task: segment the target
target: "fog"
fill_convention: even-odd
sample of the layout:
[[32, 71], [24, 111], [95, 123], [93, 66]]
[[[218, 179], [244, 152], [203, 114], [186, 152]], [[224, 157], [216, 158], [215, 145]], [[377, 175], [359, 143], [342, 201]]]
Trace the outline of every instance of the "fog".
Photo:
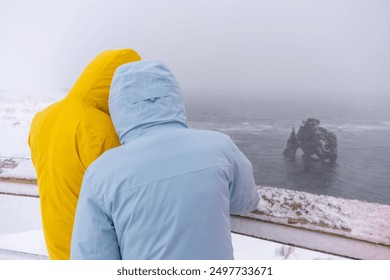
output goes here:
[[259, 94], [271, 93], [279, 96], [294, 95], [375, 96], [390, 96], [390, 0], [326, 0], [322, 1], [304, 0], [293, 1], [287, 0], [262, 1], [258, 0], [199, 0], [195, 1], [177, 0], [154, 1], [150, 0], [128, 1], [79, 0], [57, 1], [42, 0], [30, 1], [12, 1], [0, 0], [0, 90], [36, 90], [69, 89], [86, 65], [99, 53], [107, 49], [132, 48], [139, 52], [143, 59], [158, 59], [163, 61], [173, 70], [183, 89], [189, 92], [236, 91]]

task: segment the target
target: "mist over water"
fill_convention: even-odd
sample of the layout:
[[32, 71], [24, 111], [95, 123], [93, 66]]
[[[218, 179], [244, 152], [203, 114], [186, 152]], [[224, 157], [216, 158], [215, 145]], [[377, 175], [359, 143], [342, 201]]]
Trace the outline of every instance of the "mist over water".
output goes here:
[[[390, 124], [389, 99], [382, 97], [368, 99], [358, 98], [339, 98], [335, 96], [329, 97], [323, 95], [319, 98], [303, 96], [294, 98], [269, 97], [258, 95], [243, 94], [242, 96], [227, 94], [223, 95], [191, 94], [186, 99], [189, 123], [194, 128], [215, 130], [229, 135], [253, 164], [255, 180], [258, 185], [265, 185], [313, 193], [386, 204], [390, 204]], [[321, 126], [335, 133], [338, 139], [338, 158], [335, 165], [317, 162], [302, 161], [301, 154], [299, 150], [295, 161], [290, 161], [284, 158], [282, 154], [292, 128], [298, 130], [302, 121], [310, 117], [315, 117], [321, 120]]]

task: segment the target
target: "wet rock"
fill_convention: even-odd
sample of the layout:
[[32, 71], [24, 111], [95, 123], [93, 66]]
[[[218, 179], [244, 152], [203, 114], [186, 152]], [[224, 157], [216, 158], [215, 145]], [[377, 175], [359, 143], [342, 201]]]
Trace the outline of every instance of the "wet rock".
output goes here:
[[320, 122], [317, 118], [309, 118], [305, 121], [303, 121], [297, 133], [295, 133], [295, 129], [293, 129], [287, 142], [287, 146], [283, 153], [286, 158], [291, 159], [295, 159], [296, 152], [300, 148], [303, 152], [303, 158], [306, 159], [311, 160], [328, 161], [332, 163], [336, 162], [337, 156], [337, 138], [335, 134], [326, 130], [325, 128], [319, 126]]
[[295, 158], [296, 152], [299, 147], [296, 134], [295, 131], [294, 127], [287, 142], [287, 146], [283, 153], [283, 154], [286, 158], [291, 159], [291, 160]]

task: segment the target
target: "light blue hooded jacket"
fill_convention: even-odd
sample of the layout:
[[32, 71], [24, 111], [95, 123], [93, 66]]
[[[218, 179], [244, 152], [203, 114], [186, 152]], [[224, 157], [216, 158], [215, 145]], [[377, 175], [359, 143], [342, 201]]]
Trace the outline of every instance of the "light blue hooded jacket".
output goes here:
[[92, 164], [85, 173], [79, 199], [72, 239], [71, 259], [233, 259], [233, 252], [230, 228], [230, 214], [243, 214], [254, 210], [259, 200], [253, 177], [252, 165], [228, 136], [217, 132], [191, 129], [187, 127], [185, 108], [180, 88], [175, 78], [164, 64], [154, 61], [141, 61], [120, 66], [116, 71], [110, 90], [109, 107], [111, 116], [122, 146], [107, 151]]

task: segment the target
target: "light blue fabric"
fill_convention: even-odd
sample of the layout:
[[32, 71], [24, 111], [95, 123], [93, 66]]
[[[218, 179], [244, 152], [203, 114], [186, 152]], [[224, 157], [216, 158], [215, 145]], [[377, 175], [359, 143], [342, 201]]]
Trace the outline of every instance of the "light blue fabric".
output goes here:
[[84, 177], [76, 213], [71, 250], [71, 259], [233, 259], [233, 253], [230, 229], [230, 214], [242, 214], [254, 210], [259, 200], [253, 177], [252, 165], [228, 136], [217, 132], [191, 129], [187, 128], [185, 108], [180, 89], [176, 80], [164, 64], [154, 61], [142, 61], [123, 65], [118, 68], [114, 76], [110, 93], [109, 107], [112, 119], [122, 145], [106, 152], [89, 167]]

